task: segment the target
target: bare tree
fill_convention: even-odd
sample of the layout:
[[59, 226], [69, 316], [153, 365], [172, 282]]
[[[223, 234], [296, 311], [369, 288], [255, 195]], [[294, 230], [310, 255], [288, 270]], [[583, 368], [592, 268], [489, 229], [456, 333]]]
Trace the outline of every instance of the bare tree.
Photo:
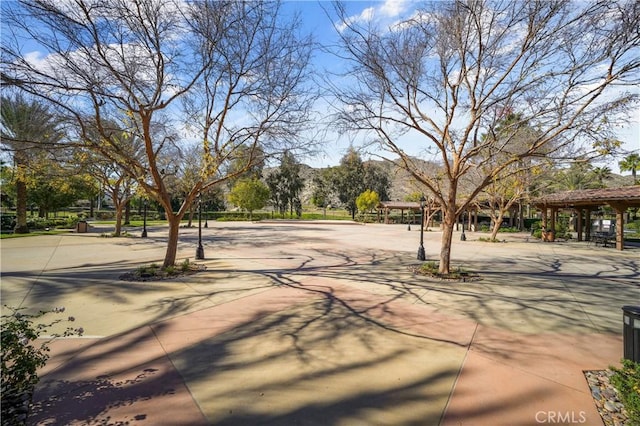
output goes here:
[[86, 173], [95, 179], [103, 190], [110, 196], [115, 210], [116, 220], [113, 236], [121, 236], [123, 219], [126, 207], [130, 200], [136, 195], [137, 185], [136, 181], [123, 170], [119, 165], [109, 162], [102, 157], [94, 155], [89, 155], [85, 152], [77, 152], [75, 157], [76, 163]]
[[[429, 3], [407, 19], [385, 28], [377, 28], [373, 19], [365, 23], [348, 16], [343, 5], [337, 4], [334, 10], [338, 17], [336, 27], [341, 39], [339, 55], [351, 63], [333, 91], [344, 107], [337, 115], [344, 128], [358, 132], [366, 142], [373, 142], [390, 155], [386, 157], [411, 173], [440, 203], [444, 215], [439, 270], [448, 274], [450, 266], [452, 234], [457, 216], [463, 212], [481, 190], [494, 182], [504, 170], [523, 164], [524, 159], [534, 157], [558, 158], [600, 151], [602, 146], [592, 146], [597, 133], [599, 139], [637, 103], [640, 61], [639, 48], [640, 4], [633, 1], [599, 2], [467, 0]], [[517, 114], [521, 121], [537, 131], [527, 144], [511, 143], [521, 126], [517, 123], [503, 131], [500, 138], [488, 138], [509, 114]], [[416, 144], [441, 165], [439, 169], [424, 171], [407, 151], [416, 152]], [[459, 192], [460, 180], [472, 170], [485, 170], [464, 195]], [[501, 153], [504, 160], [488, 165], [486, 152]]]
[[[244, 171], [227, 167], [239, 146], [261, 147], [268, 153], [278, 150], [283, 143], [300, 142], [294, 136], [306, 123], [312, 98], [304, 89], [312, 44], [309, 40], [299, 37], [299, 20], [281, 18], [279, 2], [262, 1], [240, 2], [235, 1], [109, 0], [98, 2], [87, 0], [36, 0], [3, 3], [3, 21], [7, 23], [2, 40], [2, 80], [28, 93], [45, 98], [78, 127], [77, 135], [71, 137], [119, 166], [152, 198], [164, 207], [169, 225], [169, 240], [164, 260], [165, 268], [175, 263], [180, 222], [199, 192]], [[188, 191], [179, 209], [174, 211], [161, 160], [163, 151], [198, 140], [203, 161], [199, 176]], [[131, 157], [118, 150], [117, 136], [124, 130], [135, 137], [144, 153], [144, 158]], [[20, 50], [25, 40], [45, 51], [39, 56]], [[255, 158], [249, 155], [245, 168], [250, 168]], [[93, 128], [98, 130], [100, 139], [92, 137]]]
[[[471, 191], [476, 189], [475, 182], [484, 180], [485, 176], [493, 174], [491, 182], [484, 187], [473, 200], [473, 204], [480, 209], [485, 208], [492, 220], [491, 239], [495, 240], [501, 226], [505, 214], [518, 204], [524, 202], [524, 196], [544, 168], [549, 166], [542, 150], [539, 155], [526, 157], [516, 162], [511, 161], [511, 152], [525, 150], [538, 136], [538, 132], [522, 119], [521, 114], [509, 114], [488, 134], [483, 135], [482, 140], [485, 149], [478, 153], [476, 162], [479, 166], [465, 175], [462, 187]], [[504, 137], [509, 138], [508, 144], [498, 140]], [[499, 166], [506, 162], [510, 164], [505, 167]], [[487, 139], [494, 139], [493, 143], [487, 143]], [[494, 149], [497, 145], [501, 149]], [[495, 172], [500, 167], [499, 172]]]

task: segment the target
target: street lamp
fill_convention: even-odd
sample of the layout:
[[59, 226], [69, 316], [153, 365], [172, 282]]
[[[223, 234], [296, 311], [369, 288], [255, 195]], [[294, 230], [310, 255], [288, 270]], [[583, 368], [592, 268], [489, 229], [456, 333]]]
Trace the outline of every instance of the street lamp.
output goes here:
[[[204, 228], [208, 228], [208, 211], [209, 210], [205, 211], [205, 221]], [[206, 210], [206, 205], [205, 208]]]
[[144, 210], [143, 211], [143, 230], [141, 236], [142, 238], [146, 238], [147, 236], [146, 220], [147, 214], [147, 210], [148, 204], [147, 200], [144, 200], [143, 203]]
[[418, 249], [417, 260], [423, 261], [426, 259], [424, 246], [423, 243], [424, 221], [425, 202], [427, 202], [423, 194], [420, 199], [421, 216], [420, 233], [420, 245]]
[[204, 253], [204, 249], [202, 245], [202, 224], [201, 220], [202, 204], [200, 196], [198, 196], [198, 246], [196, 252], [195, 258], [199, 260], [201, 260], [205, 258]]

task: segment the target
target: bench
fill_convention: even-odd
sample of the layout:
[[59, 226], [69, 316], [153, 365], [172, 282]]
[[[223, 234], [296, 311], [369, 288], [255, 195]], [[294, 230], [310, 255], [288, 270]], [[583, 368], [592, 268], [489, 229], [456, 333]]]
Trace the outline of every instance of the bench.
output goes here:
[[595, 244], [597, 247], [600, 243], [603, 247], [607, 247], [610, 242], [614, 247], [615, 245], [615, 233], [607, 232], [595, 232], [593, 236], [592, 235], [592, 240]]

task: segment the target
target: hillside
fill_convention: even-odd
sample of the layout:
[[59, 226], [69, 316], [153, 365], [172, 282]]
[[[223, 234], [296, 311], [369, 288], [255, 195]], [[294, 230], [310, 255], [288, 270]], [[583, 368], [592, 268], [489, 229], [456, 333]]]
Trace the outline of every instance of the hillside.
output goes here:
[[[407, 172], [388, 162], [369, 160], [364, 163], [373, 163], [384, 169], [391, 178], [390, 199], [396, 201], [403, 201], [409, 194], [422, 191], [422, 186], [417, 184], [414, 178]], [[310, 205], [313, 188], [312, 186], [313, 178], [319, 174], [322, 169], [314, 168], [302, 163], [301, 174], [305, 181], [305, 187], [302, 193], [302, 199], [303, 205]], [[613, 174], [604, 182], [607, 187], [613, 188], [633, 185], [633, 181], [632, 176], [625, 176]], [[434, 165], [425, 162], [423, 166], [428, 167]], [[265, 174], [269, 174], [267, 170]]]

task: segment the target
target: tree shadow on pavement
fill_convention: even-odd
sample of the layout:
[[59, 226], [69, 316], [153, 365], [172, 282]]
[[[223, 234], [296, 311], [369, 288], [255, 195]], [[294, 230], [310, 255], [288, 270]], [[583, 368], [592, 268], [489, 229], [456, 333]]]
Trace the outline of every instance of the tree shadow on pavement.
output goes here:
[[102, 418], [101, 414], [122, 406], [131, 406], [140, 401], [147, 401], [160, 396], [172, 395], [175, 390], [167, 386], [166, 379], [161, 376], [157, 376], [157, 369], [147, 368], [131, 379], [119, 380], [113, 380], [106, 376], [98, 376], [95, 380], [79, 381], [62, 380], [44, 381], [39, 390], [39, 395], [48, 395], [46, 399], [41, 396], [31, 405], [30, 411], [29, 424], [52, 424], [68, 425], [81, 423], [88, 425], [113, 425], [122, 426], [147, 419], [148, 414], [143, 410], [127, 419], [117, 420], [108, 415]]
[[335, 299], [312, 298], [276, 312], [265, 312], [258, 306], [252, 308], [255, 312], [248, 320], [227, 326], [221, 333], [213, 333], [198, 323], [193, 331], [202, 335], [176, 343], [166, 356], [161, 348], [169, 348], [178, 331], [172, 329], [181, 319], [168, 320], [100, 340], [76, 352], [60, 350], [54, 355], [66, 359], [47, 372], [38, 388], [29, 424], [135, 424], [135, 419], [159, 424], [175, 418], [168, 403], [180, 389], [167, 364], [175, 367], [210, 424], [294, 424], [331, 425], [351, 421], [369, 424], [438, 424], [464, 354], [464, 348], [396, 333], [379, 327], [361, 318]]

